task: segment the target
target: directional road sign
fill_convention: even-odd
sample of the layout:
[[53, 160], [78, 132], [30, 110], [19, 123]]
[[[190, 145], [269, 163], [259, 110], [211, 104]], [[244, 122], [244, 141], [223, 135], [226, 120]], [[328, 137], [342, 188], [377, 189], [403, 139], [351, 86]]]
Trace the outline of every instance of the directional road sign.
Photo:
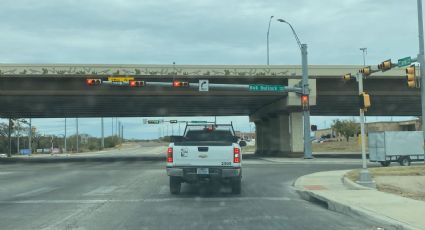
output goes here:
[[250, 85], [249, 86], [249, 90], [252, 91], [275, 91], [273, 92], [280, 91], [284, 91], [285, 87], [286, 86], [280, 85], [272, 85], [256, 84], [252, 84]]
[[398, 67], [401, 67], [409, 65], [413, 62], [412, 61], [411, 57], [404, 57], [406, 58], [402, 58], [398, 60]]

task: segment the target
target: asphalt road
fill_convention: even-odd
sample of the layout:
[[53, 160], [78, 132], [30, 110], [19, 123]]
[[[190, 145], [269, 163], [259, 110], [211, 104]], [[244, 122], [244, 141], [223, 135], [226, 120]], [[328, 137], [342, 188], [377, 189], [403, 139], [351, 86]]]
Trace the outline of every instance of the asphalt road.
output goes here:
[[94, 162], [82, 163], [41, 163], [0, 164], [0, 229], [198, 229], [356, 229], [371, 229], [372, 223], [327, 210], [319, 205], [302, 200], [292, 188], [292, 183], [299, 176], [317, 171], [354, 168], [358, 165], [320, 162], [275, 162], [260, 160], [245, 160], [244, 165], [244, 174], [241, 195], [230, 195], [230, 188], [223, 187], [218, 193], [205, 193], [196, 186], [186, 185], [182, 186], [182, 195], [169, 195], [168, 178], [164, 170], [165, 164], [161, 162], [124, 161], [105, 163]]

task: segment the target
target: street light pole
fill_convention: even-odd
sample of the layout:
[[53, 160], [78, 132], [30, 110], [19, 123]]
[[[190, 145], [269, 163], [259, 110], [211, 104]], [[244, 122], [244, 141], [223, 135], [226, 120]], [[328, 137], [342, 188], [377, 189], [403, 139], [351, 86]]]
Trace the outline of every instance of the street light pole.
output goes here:
[[[308, 72], [308, 59], [307, 44], [302, 44], [299, 39], [294, 29], [290, 23], [282, 19], [277, 19], [277, 21], [285, 23], [289, 25], [293, 33], [299, 47], [301, 51], [302, 59], [302, 94], [305, 95], [309, 96], [310, 91], [309, 93]], [[304, 109], [303, 111], [304, 135], [304, 159], [311, 159], [313, 158], [312, 153], [310, 135], [311, 137], [310, 130], [310, 113], [309, 109]]]
[[269, 65], [269, 41], [270, 29], [272, 18], [275, 16], [270, 16], [268, 27], [267, 36], [267, 65]]

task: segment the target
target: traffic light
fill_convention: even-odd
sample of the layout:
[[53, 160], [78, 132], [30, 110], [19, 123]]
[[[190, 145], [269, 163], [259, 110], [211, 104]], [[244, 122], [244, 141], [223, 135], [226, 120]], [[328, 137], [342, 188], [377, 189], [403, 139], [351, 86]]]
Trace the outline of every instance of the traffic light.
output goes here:
[[345, 74], [343, 77], [343, 79], [346, 81], [348, 81], [354, 78], [352, 77], [351, 73], [347, 73], [349, 74]]
[[309, 96], [307, 95], [302, 95], [301, 97], [301, 101], [302, 109], [305, 110], [309, 110]]
[[389, 59], [384, 61], [378, 65], [378, 69], [382, 71], [386, 71], [391, 69], [393, 65], [392, 66], [391, 59]]
[[407, 84], [409, 88], [413, 88], [417, 87], [416, 78], [416, 69], [415, 65], [410, 65], [410, 66], [406, 68], [406, 74]]
[[367, 111], [367, 109], [371, 106], [370, 95], [365, 92], [361, 92], [363, 93], [359, 94], [359, 105], [360, 109], [364, 109], [362, 110]]
[[370, 66], [366, 66], [359, 70], [359, 73], [363, 74], [363, 76], [369, 76], [372, 72], [372, 71]]
[[189, 82], [175, 81], [173, 81], [173, 87], [187, 87], [189, 86]]
[[145, 82], [143, 81], [130, 80], [129, 82], [129, 86], [132, 87], [141, 87], [145, 86]]
[[86, 84], [89, 86], [94, 86], [99, 85], [103, 82], [102, 81], [101, 79], [86, 79]]

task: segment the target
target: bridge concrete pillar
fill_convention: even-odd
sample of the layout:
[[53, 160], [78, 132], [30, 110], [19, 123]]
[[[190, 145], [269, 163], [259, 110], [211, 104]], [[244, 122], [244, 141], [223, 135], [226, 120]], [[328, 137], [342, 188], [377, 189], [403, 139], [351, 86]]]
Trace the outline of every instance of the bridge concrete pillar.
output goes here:
[[290, 154], [291, 150], [291, 145], [290, 138], [291, 140], [290, 133], [290, 118], [288, 114], [280, 114], [282, 115], [278, 115], [277, 119], [278, 123], [276, 124], [276, 128], [277, 128], [279, 132], [278, 141], [279, 139], [278, 148], [278, 154], [281, 155], [286, 155]]
[[274, 115], [269, 117], [268, 130], [269, 131], [266, 136], [267, 136], [269, 146], [268, 147], [268, 154], [271, 155], [275, 155], [279, 153], [280, 151], [280, 141], [281, 131], [279, 127], [280, 122], [280, 118], [278, 115]]
[[256, 147], [255, 154], [258, 155], [262, 155], [263, 151], [263, 125], [261, 121], [255, 121], [255, 128], [256, 136], [255, 141]]
[[271, 144], [270, 138], [270, 134], [271, 128], [270, 130], [271, 120], [268, 118], [264, 118], [261, 120], [262, 126], [262, 133], [261, 144], [261, 148], [262, 150], [261, 155], [266, 155], [270, 154], [271, 149], [270, 148], [270, 142]]
[[302, 154], [304, 149], [303, 142], [303, 113], [301, 112], [291, 112], [289, 116], [289, 123], [290, 139], [291, 153], [294, 154]]

